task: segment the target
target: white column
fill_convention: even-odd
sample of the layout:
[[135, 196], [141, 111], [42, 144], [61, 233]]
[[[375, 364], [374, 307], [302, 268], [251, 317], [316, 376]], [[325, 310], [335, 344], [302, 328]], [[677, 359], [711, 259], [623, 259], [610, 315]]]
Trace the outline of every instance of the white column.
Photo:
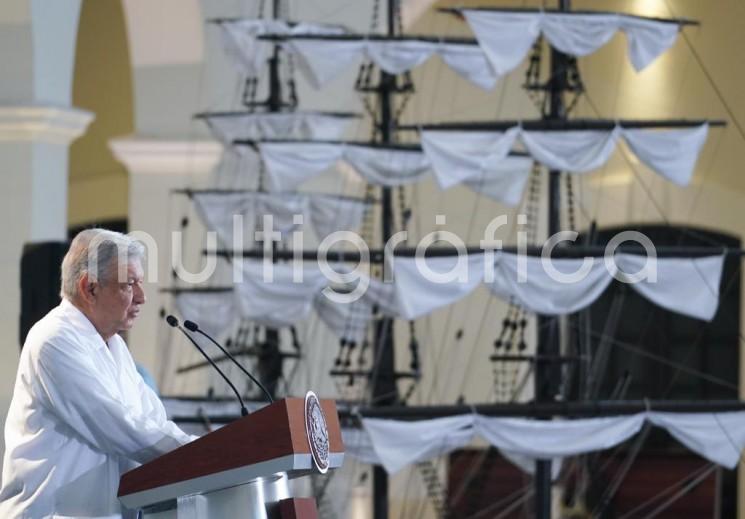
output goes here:
[[36, 106], [0, 106], [0, 219], [5, 229], [0, 255], [0, 285], [3, 291], [0, 301], [0, 411], [3, 420], [11, 399], [20, 348], [19, 339], [20, 295], [20, 262], [24, 243], [66, 240], [67, 204], [67, 173], [69, 144], [84, 132], [93, 118], [92, 114], [81, 110]]
[[[129, 333], [128, 342], [134, 358], [156, 376], [159, 372], [163, 345], [157, 340], [164, 328], [158, 313], [166, 298], [158, 289], [171, 286], [171, 233], [179, 228], [170, 226], [168, 201], [172, 190], [206, 185], [209, 180], [209, 174], [221, 159], [222, 147], [214, 141], [181, 141], [148, 139], [131, 137], [111, 140], [110, 146], [117, 160], [123, 163], [129, 172], [130, 191], [129, 196], [129, 230], [146, 233], [152, 237], [157, 248], [157, 280], [148, 280], [147, 299], [137, 323]], [[155, 259], [151, 251], [149, 261]]]
[[[77, 27], [81, 0], [3, 0], [0, 4], [0, 124], [0, 218], [4, 226], [3, 244], [0, 248], [0, 387], [0, 418], [3, 424], [12, 394], [19, 352], [20, 278], [20, 260], [24, 243], [66, 239], [67, 217], [68, 149], [70, 143], [84, 132], [93, 118], [92, 114], [71, 108], [71, 97]], [[0, 450], [4, 450], [4, 438], [0, 438]]]

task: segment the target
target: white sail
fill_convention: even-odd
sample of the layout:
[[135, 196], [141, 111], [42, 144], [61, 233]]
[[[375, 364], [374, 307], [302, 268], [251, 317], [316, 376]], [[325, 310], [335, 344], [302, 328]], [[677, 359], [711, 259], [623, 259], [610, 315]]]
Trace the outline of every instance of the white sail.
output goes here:
[[462, 131], [427, 129], [422, 131], [423, 149], [442, 176], [455, 169], [465, 176], [474, 176], [498, 162], [516, 142], [520, 142], [534, 159], [550, 169], [574, 173], [587, 173], [598, 169], [606, 164], [617, 147], [619, 139], [623, 138], [638, 159], [655, 172], [677, 185], [685, 186], [690, 183], [699, 155], [708, 135], [709, 124], [705, 123], [695, 127], [680, 129], [644, 129], [624, 128], [620, 124], [608, 130], [527, 130], [517, 126], [502, 132]]
[[518, 126], [503, 132], [462, 131], [427, 129], [422, 131], [422, 150], [371, 146], [340, 142], [289, 141], [285, 142], [260, 142], [257, 147], [268, 172], [272, 189], [279, 191], [291, 190], [327, 170], [338, 161], [344, 161], [366, 181], [375, 185], [396, 186], [419, 182], [432, 172], [442, 190], [461, 183], [498, 201], [514, 207], [520, 202], [532, 164], [529, 158], [507, 155], [520, 141], [531, 157], [548, 168], [573, 173], [584, 173], [596, 170], [606, 164], [617, 147], [619, 139], [623, 138], [640, 161], [657, 173], [677, 185], [684, 186], [690, 183], [699, 155], [708, 135], [708, 123], [696, 127], [683, 129], [632, 129], [618, 125], [608, 130], [556, 130], [544, 131], [526, 130]]
[[238, 308], [235, 304], [235, 300], [232, 290], [223, 290], [210, 292], [202, 291], [182, 292], [175, 295], [174, 300], [177, 311], [184, 320], [192, 320], [199, 323], [201, 329], [215, 337], [220, 337], [232, 330], [239, 317]]
[[[324, 289], [335, 286], [316, 267], [287, 264], [270, 264], [272, 283], [265, 282], [264, 266], [262, 260], [245, 260], [242, 273], [243, 279], [232, 286], [222, 290], [182, 292], [175, 294], [176, 307], [183, 318], [199, 321], [201, 327], [213, 335], [220, 335], [234, 328], [239, 319], [248, 320], [258, 325], [274, 327], [283, 327], [295, 325], [309, 318], [312, 313], [316, 314], [338, 338], [353, 342], [362, 342], [367, 335], [373, 315], [373, 308], [378, 307], [381, 313], [393, 317], [399, 317], [394, 286], [366, 276], [360, 278], [366, 289], [360, 298], [350, 303], [334, 301], [323, 294]], [[349, 293], [346, 289], [336, 293]]]
[[361, 145], [342, 143], [308, 142], [263, 142], [258, 144], [258, 148], [267, 170], [272, 187], [277, 190], [291, 190], [328, 169], [338, 161], [343, 160], [369, 182], [380, 185], [396, 186], [419, 181], [426, 175], [430, 167], [429, 161], [420, 150], [383, 147], [369, 147]]
[[[249, 247], [257, 240], [256, 233], [263, 228], [263, 220], [265, 216], [271, 216], [273, 229], [281, 234], [281, 241], [288, 242], [292, 239], [292, 231], [312, 228], [319, 241], [334, 232], [341, 231], [356, 231], [360, 227], [367, 205], [364, 201], [331, 195], [300, 193], [278, 193], [240, 192], [199, 192], [191, 194], [196, 208], [207, 228], [216, 232], [221, 243], [226, 247], [241, 246]], [[240, 242], [235, 244], [236, 237]]]
[[543, 34], [553, 47], [567, 54], [579, 57], [593, 53], [608, 42], [616, 32], [621, 31], [625, 34], [628, 42], [629, 59], [636, 70], [642, 70], [675, 43], [679, 30], [679, 24], [673, 21], [658, 21], [620, 14], [588, 13], [511, 12], [468, 9], [460, 9], [487, 56], [494, 71], [501, 76], [513, 71], [524, 59], [538, 37]]
[[[329, 301], [322, 292], [335, 286], [316, 266], [269, 263], [266, 269], [261, 260], [245, 260], [242, 265], [244, 278], [230, 292], [213, 294], [187, 293], [177, 295], [177, 305], [183, 316], [206, 315], [205, 309], [210, 305], [220, 309], [215, 322], [208, 325], [211, 330], [229, 330], [235, 319], [242, 318], [267, 326], [290, 326], [308, 318], [315, 309], [338, 337], [360, 342], [372, 316], [371, 307], [376, 304], [385, 315], [406, 319], [416, 319], [459, 301], [484, 283], [495, 296], [522, 306], [535, 313], [547, 315], [568, 315], [588, 307], [603, 293], [614, 276], [631, 281], [630, 276], [644, 271], [646, 257], [619, 253], [610, 265], [602, 258], [552, 259], [550, 269], [540, 257], [521, 256], [499, 251], [492, 265], [485, 264], [488, 254], [470, 254], [466, 259], [454, 256], [424, 259], [393, 257], [394, 283], [385, 283], [362, 276], [368, 288], [355, 303]], [[724, 257], [720, 255], [700, 258], [657, 258], [650, 277], [630, 284], [631, 288], [652, 302], [671, 311], [706, 321], [713, 319], [718, 307], [719, 289]]]
[[[615, 261], [609, 265], [601, 258], [556, 259], [551, 261], [549, 269], [541, 258], [496, 251], [492, 265], [484, 265], [490, 254], [470, 254], [467, 261], [460, 261], [455, 257], [431, 258], [426, 260], [427, 270], [420, 268], [424, 261], [406, 257], [395, 257], [393, 261], [398, 302], [405, 317], [409, 319], [420, 317], [455, 302], [469, 294], [485, 279], [485, 268], [491, 278], [486, 278], [486, 285], [497, 296], [516, 303], [536, 313], [550, 315], [566, 315], [588, 307], [599, 297], [615, 275], [623, 278], [628, 276], [618, 272], [636, 273], [642, 270], [646, 257], [627, 254], [615, 254]], [[699, 258], [655, 258], [653, 266], [656, 278], [630, 283], [630, 287], [652, 302], [671, 311], [708, 321], [714, 317], [719, 303], [719, 286], [723, 267], [724, 255]]]
[[285, 20], [263, 19], [232, 19], [219, 21], [223, 44], [226, 54], [232, 59], [240, 71], [251, 77], [257, 77], [261, 76], [273, 45], [271, 41], [261, 40], [259, 36], [269, 34], [287, 35], [292, 34], [345, 34], [347, 29], [339, 25], [311, 23], [303, 23], [293, 24]]
[[[546, 421], [512, 417], [488, 417], [476, 414], [457, 415], [452, 417], [410, 421], [363, 418], [362, 423], [369, 438], [354, 438], [361, 447], [369, 443], [379, 463], [392, 474], [411, 464], [437, 457], [469, 444], [476, 435], [498, 449], [509, 459], [512, 454], [532, 460], [562, 458], [612, 448], [639, 433], [645, 421], [666, 430], [686, 447], [712, 462], [731, 469], [736, 467], [745, 444], [745, 412], [701, 413], [681, 413], [648, 411], [624, 416]], [[368, 459], [372, 457], [369, 447], [358, 449]], [[354, 455], [358, 450], [354, 449], [350, 453]]]
[[311, 111], [297, 111], [293, 112], [242, 112], [212, 113], [202, 114], [202, 118], [206, 121], [215, 137], [227, 146], [232, 146], [234, 141], [242, 139], [248, 140], [269, 139], [302, 139], [335, 140], [341, 139], [355, 116], [351, 114], [315, 112]]
[[356, 39], [347, 38], [341, 39], [306, 38], [301, 35], [287, 39], [283, 48], [299, 57], [302, 69], [310, 83], [317, 88], [321, 88], [345, 70], [365, 59], [370, 60], [383, 70], [391, 74], [402, 74], [422, 64], [435, 55], [459, 75], [482, 89], [491, 90], [496, 84], [498, 78], [480, 47], [474, 43], [461, 42], [429, 41], [415, 38], [390, 40], [382, 39], [368, 39], [363, 35], [355, 35]]
[[[338, 161], [344, 161], [369, 184], [393, 187], [420, 182], [432, 174], [442, 189], [447, 189], [462, 183], [471, 189], [510, 206], [515, 206], [520, 202], [523, 190], [532, 166], [532, 160], [526, 157], [510, 156], [493, 160], [482, 161], [475, 146], [469, 144], [454, 153], [455, 145], [446, 144], [434, 144], [434, 138], [422, 150], [411, 148], [377, 147], [345, 143], [305, 142], [262, 142], [258, 144], [258, 150], [267, 169], [271, 187], [278, 191], [291, 190], [329, 169]], [[458, 160], [466, 167], [453, 167]], [[483, 166], [475, 166], [474, 162], [484, 162]]]

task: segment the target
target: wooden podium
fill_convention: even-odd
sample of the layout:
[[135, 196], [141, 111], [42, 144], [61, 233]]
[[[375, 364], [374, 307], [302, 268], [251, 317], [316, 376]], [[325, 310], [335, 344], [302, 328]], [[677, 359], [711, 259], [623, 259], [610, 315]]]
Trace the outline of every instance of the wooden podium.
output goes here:
[[[288, 398], [274, 403], [124, 474], [120, 481], [118, 497], [128, 509], [142, 509], [146, 519], [200, 519], [204, 518], [313, 519], [317, 516], [314, 499], [293, 498], [289, 495], [288, 480], [317, 471], [306, 428], [306, 401], [301, 398]], [[337, 468], [342, 464], [344, 455], [339, 422], [334, 400], [320, 400], [328, 434], [328, 469]]]

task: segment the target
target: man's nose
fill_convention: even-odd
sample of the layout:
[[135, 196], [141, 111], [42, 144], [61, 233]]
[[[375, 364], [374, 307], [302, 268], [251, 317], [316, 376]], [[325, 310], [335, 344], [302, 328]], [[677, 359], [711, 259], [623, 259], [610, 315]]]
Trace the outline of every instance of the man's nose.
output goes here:
[[144, 288], [141, 284], [136, 284], [135, 286], [135, 290], [133, 299], [135, 303], [140, 304], [144, 304], [146, 300], [146, 298]]

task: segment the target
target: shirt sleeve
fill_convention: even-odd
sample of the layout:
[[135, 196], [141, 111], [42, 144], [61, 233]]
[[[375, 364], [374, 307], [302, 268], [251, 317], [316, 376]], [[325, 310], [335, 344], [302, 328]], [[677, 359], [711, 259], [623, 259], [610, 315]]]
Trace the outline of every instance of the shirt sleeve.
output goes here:
[[186, 433], [172, 421], [167, 419], [167, 414], [164, 406], [157, 394], [153, 389], [144, 379], [138, 371], [138, 388], [141, 399], [149, 403], [164, 423], [164, 427], [170, 431], [173, 436], [177, 438], [183, 444], [196, 440], [200, 436], [190, 435]]
[[[60, 337], [56, 337], [43, 344], [38, 353], [37, 382], [41, 396], [51, 411], [96, 449], [102, 452], [120, 455], [140, 463], [145, 463], [188, 442], [189, 437], [158, 412], [137, 412], [123, 403], [123, 399], [116, 388], [106, 382], [89, 356], [71, 341]], [[150, 405], [143, 409], [153, 409]]]

